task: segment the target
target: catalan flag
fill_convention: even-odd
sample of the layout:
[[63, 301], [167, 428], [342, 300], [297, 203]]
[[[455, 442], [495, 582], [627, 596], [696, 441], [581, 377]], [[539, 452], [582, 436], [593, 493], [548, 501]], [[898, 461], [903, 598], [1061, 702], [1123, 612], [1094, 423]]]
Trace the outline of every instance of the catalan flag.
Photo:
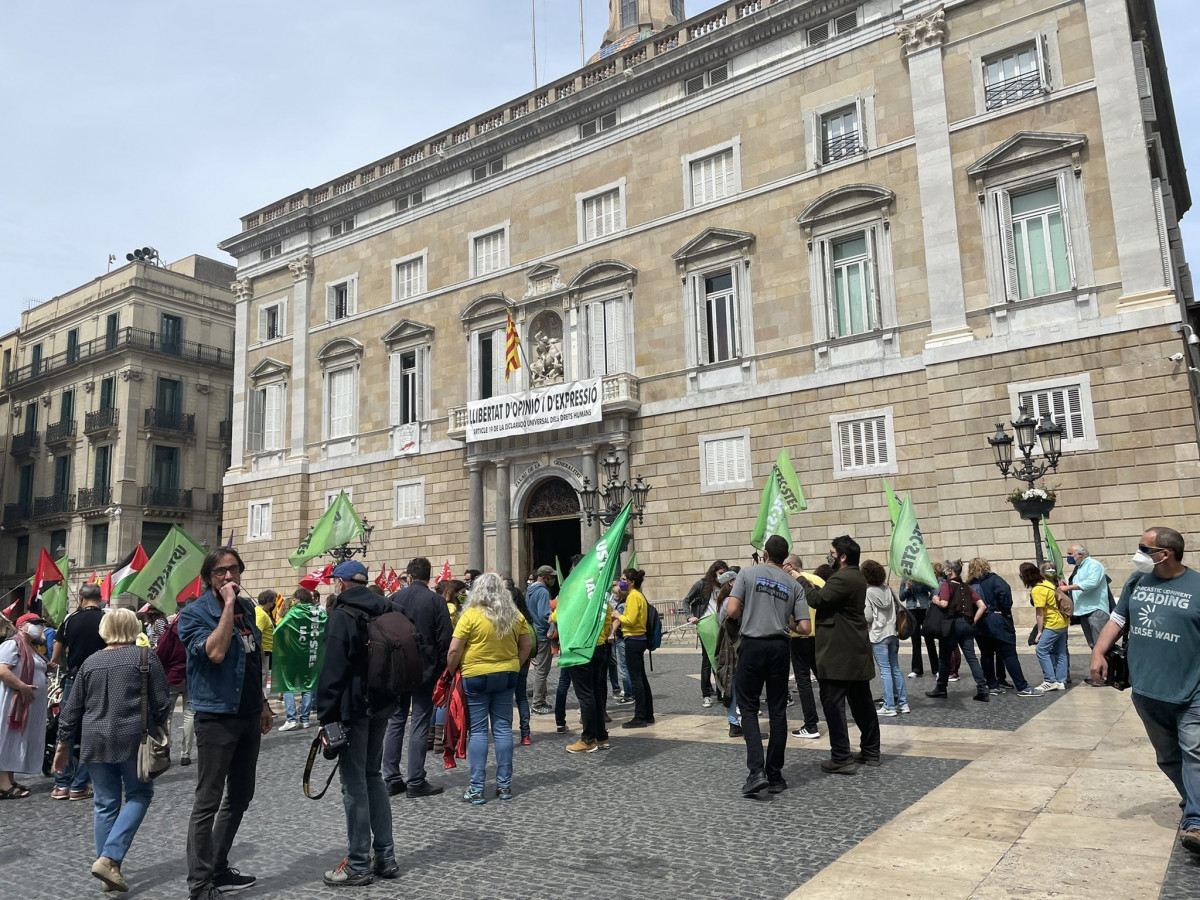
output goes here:
[[506, 382], [513, 372], [521, 367], [519, 355], [520, 342], [512, 315], [510, 310], [507, 315], [505, 341], [505, 376]]

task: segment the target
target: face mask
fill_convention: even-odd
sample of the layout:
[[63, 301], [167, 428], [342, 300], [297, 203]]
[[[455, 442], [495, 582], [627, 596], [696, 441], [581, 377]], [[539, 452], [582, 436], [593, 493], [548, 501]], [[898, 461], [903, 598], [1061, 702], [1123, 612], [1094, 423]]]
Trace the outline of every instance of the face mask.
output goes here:
[[1076, 565], [1076, 557], [1069, 555], [1065, 559], [1066, 563], [1070, 565]]
[[1132, 562], [1139, 573], [1146, 574], [1151, 574], [1155, 567], [1156, 563], [1150, 555], [1139, 550], [1132, 556]]
[[622, 580], [618, 582], [618, 588], [623, 591], [627, 590], [629, 586], [627, 581]]
[[39, 625], [30, 625], [25, 628], [26, 635], [32, 640], [37, 641], [42, 639], [44, 632], [43, 626]]

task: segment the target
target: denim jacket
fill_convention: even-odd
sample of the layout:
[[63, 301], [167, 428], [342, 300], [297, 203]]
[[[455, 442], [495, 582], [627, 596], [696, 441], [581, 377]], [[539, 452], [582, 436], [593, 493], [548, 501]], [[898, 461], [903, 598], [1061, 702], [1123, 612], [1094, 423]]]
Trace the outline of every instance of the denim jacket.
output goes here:
[[[207, 656], [204, 643], [216, 629], [221, 615], [222, 603], [210, 589], [186, 606], [178, 615], [178, 636], [185, 649], [187, 660], [187, 681], [192, 708], [197, 712], [232, 714], [238, 712], [246, 666], [246, 652], [235, 631], [224, 659], [221, 663], [213, 663]], [[261, 649], [261, 634], [256, 625], [254, 608], [246, 598], [240, 597], [236, 600], [245, 622], [252, 631], [257, 646]]]

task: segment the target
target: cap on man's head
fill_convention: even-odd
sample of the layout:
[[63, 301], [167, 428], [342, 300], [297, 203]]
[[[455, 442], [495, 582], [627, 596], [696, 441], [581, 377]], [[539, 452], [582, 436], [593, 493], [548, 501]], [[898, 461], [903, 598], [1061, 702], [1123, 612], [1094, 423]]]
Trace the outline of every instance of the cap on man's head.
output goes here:
[[360, 562], [356, 560], [347, 560], [338, 564], [333, 570], [331, 574], [332, 577], [348, 581], [357, 581], [365, 584], [368, 580], [366, 567]]
[[546, 565], [541, 565], [536, 571], [537, 577], [551, 576], [556, 575], [556, 571], [553, 567]]
[[35, 613], [27, 613], [17, 618], [16, 626], [19, 628], [26, 624], [45, 624], [45, 622], [39, 614]]

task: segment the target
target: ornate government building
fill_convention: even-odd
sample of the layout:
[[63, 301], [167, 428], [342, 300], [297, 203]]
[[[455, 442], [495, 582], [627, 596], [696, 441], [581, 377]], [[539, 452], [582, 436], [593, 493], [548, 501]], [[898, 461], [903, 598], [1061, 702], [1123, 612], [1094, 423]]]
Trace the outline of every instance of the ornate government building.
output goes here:
[[[810, 506], [791, 520], [798, 551], [814, 566], [835, 534], [854, 533], [868, 555], [883, 557], [890, 528], [880, 478], [911, 494], [933, 555], [987, 556], [1008, 579], [1034, 549], [985, 440], [1022, 405], [1064, 427], [1054, 531], [1118, 565], [1148, 521], [1200, 533], [1193, 295], [1177, 222], [1191, 204], [1152, 2], [1138, 0], [738, 0], [691, 18], [668, 0], [613, 0], [603, 47], [586, 67], [390, 155], [250, 213], [222, 247], [237, 258], [232, 454], [223, 511], [257, 583], [294, 584], [286, 556], [340, 488], [374, 527], [369, 564], [400, 565], [414, 555], [518, 575], [589, 546], [601, 527], [581, 519], [579, 490], [614, 452], [626, 479], [641, 475], [653, 488], [633, 540], [652, 599], [679, 597], [712, 559], [745, 560], [762, 484], [781, 447], [789, 451]], [[505, 323], [511, 314], [522, 341], [522, 368], [505, 378]]]

